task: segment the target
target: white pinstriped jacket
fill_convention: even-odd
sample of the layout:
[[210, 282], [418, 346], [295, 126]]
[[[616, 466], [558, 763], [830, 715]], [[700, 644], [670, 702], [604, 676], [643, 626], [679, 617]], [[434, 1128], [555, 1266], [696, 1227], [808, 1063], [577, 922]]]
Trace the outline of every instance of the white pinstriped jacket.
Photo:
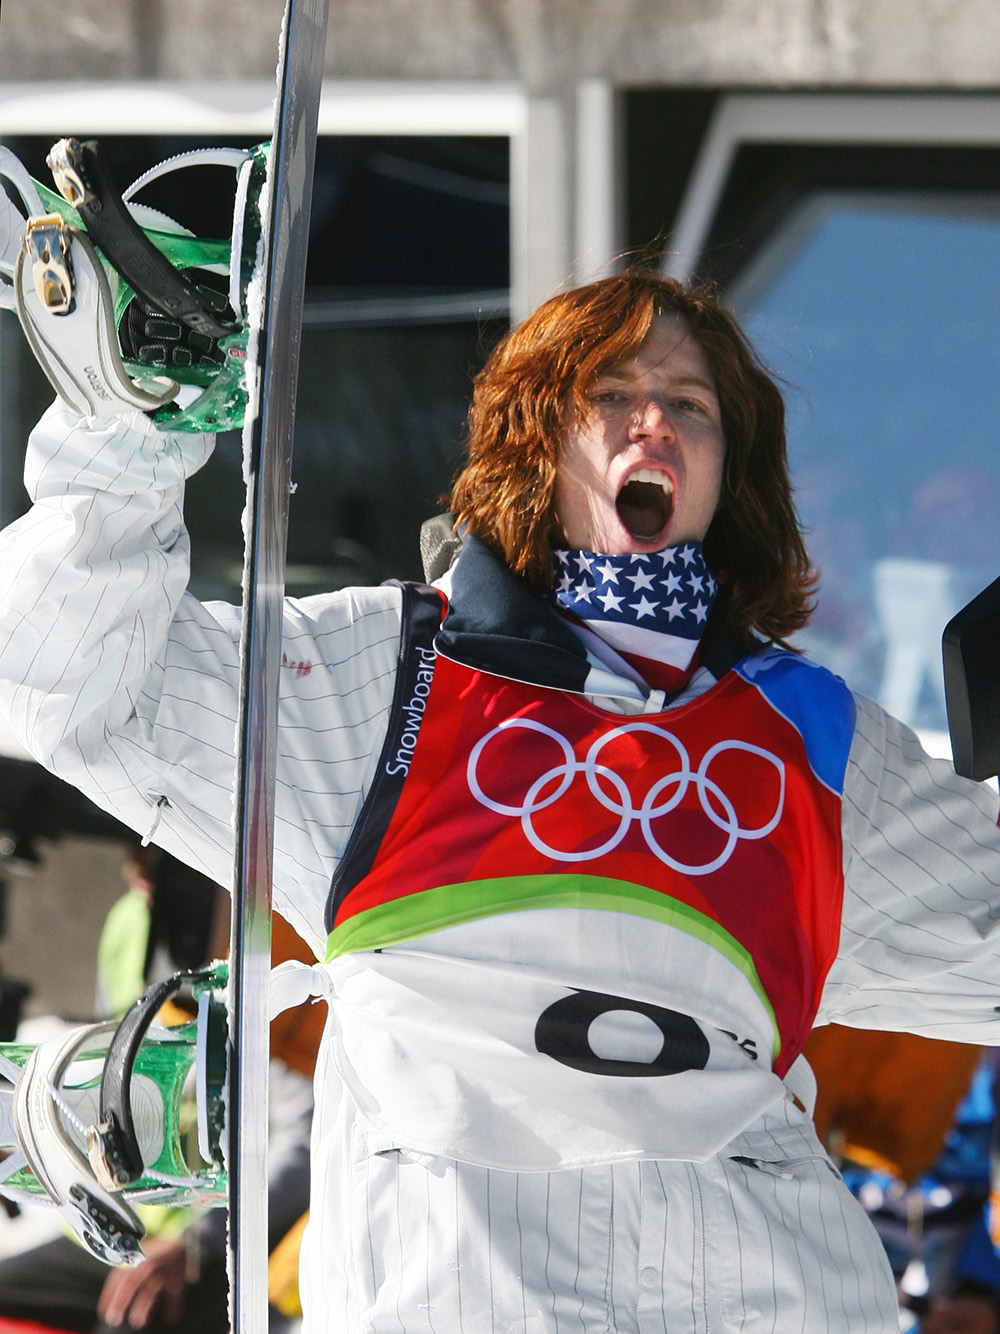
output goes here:
[[[33, 756], [132, 827], [225, 884], [231, 877], [233, 747], [237, 712], [239, 610], [219, 604], [203, 605], [187, 594], [188, 541], [182, 518], [183, 481], [209, 456], [210, 439], [156, 435], [141, 416], [108, 424], [78, 420], [58, 404], [43, 417], [29, 444], [25, 479], [34, 507], [0, 536], [0, 709]], [[927, 758], [914, 735], [866, 699], [858, 698], [856, 731], [848, 762], [843, 807], [845, 893], [840, 950], [826, 983], [818, 1019], [978, 1042], [1000, 1042], [1000, 867], [996, 793], [956, 777], [949, 763]], [[385, 731], [396, 671], [400, 616], [400, 591], [382, 586], [287, 602], [285, 618], [276, 810], [275, 904], [320, 955], [325, 944], [324, 909], [331, 877], [373, 776]], [[591, 659], [585, 692], [604, 708], [630, 715], [658, 711], [664, 703], [604, 657]], [[681, 698], [688, 699], [713, 685], [703, 668]]]

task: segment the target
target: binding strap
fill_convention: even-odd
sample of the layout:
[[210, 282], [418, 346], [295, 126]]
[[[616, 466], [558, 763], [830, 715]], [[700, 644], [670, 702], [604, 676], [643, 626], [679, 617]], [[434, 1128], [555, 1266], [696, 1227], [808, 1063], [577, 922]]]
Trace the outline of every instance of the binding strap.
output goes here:
[[131, 1081], [136, 1058], [143, 1039], [161, 1006], [183, 986], [209, 977], [209, 971], [183, 971], [149, 987], [118, 1025], [107, 1051], [100, 1087], [100, 1105], [101, 1123], [89, 1144], [91, 1165], [100, 1184], [110, 1190], [119, 1190], [142, 1175], [145, 1167], [134, 1125], [131, 1100]]
[[218, 319], [195, 285], [176, 270], [148, 239], [129, 211], [99, 158], [97, 142], [63, 138], [54, 145], [47, 160], [61, 194], [80, 213], [89, 234], [128, 284], [152, 306], [198, 333], [211, 338], [219, 338], [233, 332], [233, 326]]

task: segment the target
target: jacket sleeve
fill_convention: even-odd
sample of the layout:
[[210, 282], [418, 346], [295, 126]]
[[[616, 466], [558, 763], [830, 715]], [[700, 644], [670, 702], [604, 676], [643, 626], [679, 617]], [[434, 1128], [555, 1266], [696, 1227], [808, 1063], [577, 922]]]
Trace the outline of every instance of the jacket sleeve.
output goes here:
[[[25, 479], [34, 506], [0, 535], [0, 710], [31, 755], [125, 823], [223, 884], [231, 884], [234, 760], [239, 691], [240, 609], [217, 603], [203, 605], [188, 593], [189, 542], [182, 515], [184, 481], [211, 453], [211, 437], [157, 433], [142, 414], [108, 423], [79, 419], [59, 403], [44, 416], [29, 442]], [[400, 594], [395, 589], [359, 589], [285, 604], [275, 836], [275, 904], [316, 949], [323, 943], [322, 911], [329, 880], [369, 781], [385, 731], [398, 650]]]
[[999, 799], [993, 788], [958, 777], [949, 761], [926, 756], [915, 734], [868, 700], [858, 697], [856, 730], [846, 772], [843, 811], [845, 889], [839, 954], [827, 978], [817, 1022], [838, 1022], [851, 1026], [913, 1032], [933, 1037], [981, 1043], [1000, 1043], [1000, 836], [997, 825]]

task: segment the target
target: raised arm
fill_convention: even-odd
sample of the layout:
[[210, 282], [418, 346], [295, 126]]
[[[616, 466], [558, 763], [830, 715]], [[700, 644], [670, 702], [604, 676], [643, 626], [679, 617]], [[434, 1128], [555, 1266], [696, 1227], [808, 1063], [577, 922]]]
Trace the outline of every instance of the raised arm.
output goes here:
[[[223, 604], [203, 605], [186, 592], [190, 546], [182, 515], [184, 480], [209, 457], [210, 437], [163, 434], [141, 414], [107, 423], [78, 417], [58, 403], [44, 417], [30, 439], [25, 476], [34, 507], [0, 535], [0, 708], [23, 743], [38, 760], [136, 830], [225, 885], [231, 880], [233, 759], [238, 697], [239, 609]], [[376, 760], [391, 696], [399, 633], [399, 594], [394, 589], [369, 589], [286, 603], [277, 803], [275, 894], [279, 907], [318, 949], [322, 940], [322, 909], [329, 880]]]

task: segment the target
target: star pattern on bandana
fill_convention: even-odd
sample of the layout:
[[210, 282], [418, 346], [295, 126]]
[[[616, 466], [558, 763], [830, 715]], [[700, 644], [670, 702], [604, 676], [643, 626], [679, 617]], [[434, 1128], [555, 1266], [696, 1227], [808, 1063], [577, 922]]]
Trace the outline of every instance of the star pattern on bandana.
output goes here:
[[637, 553], [613, 556], [581, 550], [559, 550], [554, 552], [555, 582], [552, 595], [558, 604], [585, 621], [600, 621], [666, 631], [675, 636], [695, 640], [700, 639], [717, 587], [706, 563], [700, 542], [690, 541], [653, 554]]
[[653, 590], [654, 584], [652, 573], [640, 568], [635, 574], [625, 576], [632, 584], [635, 592], [645, 589]]
[[648, 600], [644, 595], [637, 604], [632, 604], [632, 608], [636, 613], [636, 619], [639, 620], [646, 616], [653, 616], [659, 604]]

